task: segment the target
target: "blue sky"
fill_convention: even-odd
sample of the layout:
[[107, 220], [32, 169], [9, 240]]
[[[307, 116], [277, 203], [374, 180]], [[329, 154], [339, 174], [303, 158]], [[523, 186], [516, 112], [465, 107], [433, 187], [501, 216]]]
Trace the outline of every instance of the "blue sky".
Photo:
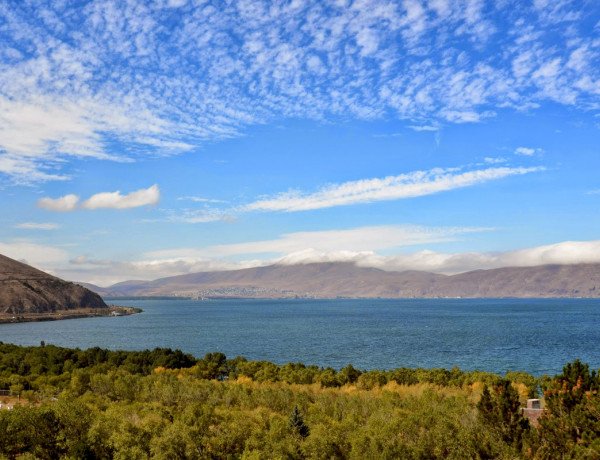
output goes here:
[[2, 1], [0, 12], [0, 253], [28, 262], [63, 277], [105, 285], [125, 279], [146, 279], [210, 269], [240, 268], [279, 262], [345, 261], [392, 270], [416, 269], [448, 273], [510, 265], [600, 262], [600, 3], [593, 1], [424, 0], [384, 1], [105, 1], [80, 2]]

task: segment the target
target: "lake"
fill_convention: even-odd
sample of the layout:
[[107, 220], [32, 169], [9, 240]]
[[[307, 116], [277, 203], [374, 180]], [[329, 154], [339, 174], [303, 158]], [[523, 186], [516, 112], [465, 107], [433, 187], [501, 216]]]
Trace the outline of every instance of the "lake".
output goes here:
[[135, 350], [158, 347], [178, 348], [199, 357], [210, 351], [221, 351], [231, 358], [241, 354], [249, 359], [268, 360], [279, 364], [292, 361], [340, 368], [349, 363], [363, 369], [408, 367], [476, 369], [500, 373], [510, 370], [522, 370], [536, 375], [558, 373], [566, 362], [579, 358], [596, 369], [600, 367], [600, 299], [452, 299], [294, 300], [264, 300], [236, 299], [199, 301], [184, 299], [120, 299], [112, 303], [144, 308], [144, 314], [113, 318], [106, 317], [44, 322], [0, 325], [0, 341], [25, 345], [38, 345], [40, 341], [61, 346], [86, 348], [96, 346], [105, 348]]

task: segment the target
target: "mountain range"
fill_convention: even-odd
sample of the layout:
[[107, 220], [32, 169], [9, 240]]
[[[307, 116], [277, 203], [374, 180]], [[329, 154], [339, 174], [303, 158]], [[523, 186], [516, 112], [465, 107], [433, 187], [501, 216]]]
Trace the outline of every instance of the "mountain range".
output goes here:
[[600, 297], [600, 264], [556, 265], [546, 265], [530, 267], [511, 267], [473, 271], [452, 275], [447, 275], [418, 271], [386, 271], [375, 268], [361, 267], [345, 262], [277, 265], [228, 271], [203, 272], [162, 278], [152, 281], [125, 281], [105, 288], [86, 283], [80, 283], [104, 297], [150, 296], [177, 296], [199, 298], [224, 297], [275, 298], [311, 297], [318, 298], [348, 297], [353, 298], [415, 298], [460, 297], [474, 298], [497, 297]]

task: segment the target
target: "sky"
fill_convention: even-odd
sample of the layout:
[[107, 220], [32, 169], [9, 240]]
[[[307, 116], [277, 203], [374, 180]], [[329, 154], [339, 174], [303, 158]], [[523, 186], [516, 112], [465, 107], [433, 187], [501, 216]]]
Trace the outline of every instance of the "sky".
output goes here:
[[264, 265], [343, 261], [390, 270], [423, 270], [449, 274], [496, 267], [600, 262], [600, 3], [595, 0], [524, 0], [272, 1], [118, 0], [78, 1], [0, 0], [0, 252], [69, 280], [92, 282], [103, 286], [129, 279], [148, 279], [200, 271], [233, 269]]

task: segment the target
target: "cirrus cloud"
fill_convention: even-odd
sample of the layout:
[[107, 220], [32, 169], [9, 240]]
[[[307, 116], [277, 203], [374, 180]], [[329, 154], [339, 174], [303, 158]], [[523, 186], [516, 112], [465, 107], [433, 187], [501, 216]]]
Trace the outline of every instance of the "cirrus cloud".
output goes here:
[[53, 223], [31, 222], [25, 222], [15, 225], [15, 228], [29, 230], [55, 230], [60, 228], [60, 224]]
[[462, 171], [458, 168], [437, 168], [425, 171], [419, 171], [388, 177], [345, 182], [340, 184], [332, 184], [312, 193], [288, 192], [256, 201], [247, 205], [243, 209], [250, 211], [283, 211], [287, 212], [302, 211], [371, 202], [403, 199], [429, 195], [442, 192], [471, 186], [511, 176], [520, 175], [542, 171], [542, 167], [495, 167], [485, 169]]

